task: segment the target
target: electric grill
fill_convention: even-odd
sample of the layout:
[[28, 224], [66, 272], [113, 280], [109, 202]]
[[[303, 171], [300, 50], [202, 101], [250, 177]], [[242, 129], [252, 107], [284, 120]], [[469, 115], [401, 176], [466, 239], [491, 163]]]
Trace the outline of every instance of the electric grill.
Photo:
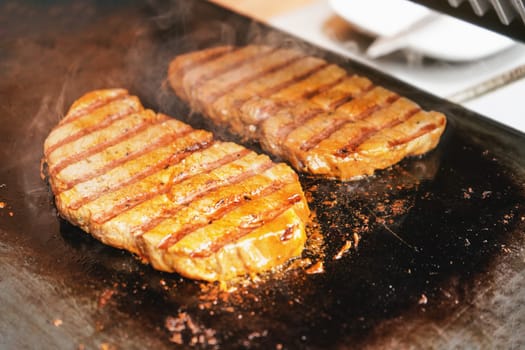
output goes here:
[[[524, 346], [525, 300], [525, 135], [403, 83], [383, 73], [312, 46], [303, 41], [209, 3], [192, 1], [148, 2], [123, 0], [113, 1], [7, 3], [0, 5], [1, 36], [0, 67], [1, 114], [0, 143], [0, 305], [0, 348], [147, 348], [166, 349], [181, 346], [187, 348], [337, 349], [354, 348], [447, 348], [469, 346], [480, 348], [519, 348]], [[198, 282], [153, 270], [126, 252], [105, 246], [58, 217], [47, 184], [39, 177], [43, 140], [71, 103], [84, 92], [104, 87], [124, 87], [140, 97], [147, 106], [186, 121], [196, 127], [212, 127], [199, 115], [191, 112], [165, 85], [167, 63], [177, 54], [218, 44], [251, 42], [296, 46], [369, 78], [416, 101], [425, 108], [442, 111], [449, 117], [446, 133], [437, 149], [421, 158], [409, 159], [372, 177], [352, 182], [341, 182], [300, 175], [316, 217], [312, 226], [309, 249], [296, 268], [222, 289], [220, 285]], [[322, 261], [323, 273], [306, 273], [309, 265]], [[238, 141], [223, 130], [215, 130], [219, 137]], [[349, 241], [353, 248], [342, 251]]]

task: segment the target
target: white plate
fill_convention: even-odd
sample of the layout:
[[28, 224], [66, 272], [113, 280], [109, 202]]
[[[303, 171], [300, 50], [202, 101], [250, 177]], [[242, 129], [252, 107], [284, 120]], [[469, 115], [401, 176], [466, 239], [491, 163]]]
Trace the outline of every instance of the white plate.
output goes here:
[[450, 61], [471, 61], [492, 55], [514, 45], [514, 41], [506, 37], [482, 28], [446, 15], [442, 15], [423, 6], [404, 0], [330, 0], [331, 7], [337, 14], [361, 31], [367, 34], [378, 37], [378, 41], [368, 53], [372, 57], [378, 57], [398, 49], [408, 49], [429, 57]]

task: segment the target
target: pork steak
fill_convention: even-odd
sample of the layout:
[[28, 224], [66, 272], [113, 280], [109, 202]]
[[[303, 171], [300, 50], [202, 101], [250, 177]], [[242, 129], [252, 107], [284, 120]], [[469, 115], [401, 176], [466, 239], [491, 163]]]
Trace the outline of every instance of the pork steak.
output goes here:
[[374, 84], [365, 77], [348, 73], [343, 68], [319, 58], [309, 56], [295, 49], [270, 47], [262, 45], [250, 45], [243, 47], [221, 46], [180, 55], [173, 59], [169, 66], [168, 79], [175, 93], [195, 110], [209, 117], [215, 124], [223, 126], [244, 138], [258, 141], [266, 151], [287, 161], [299, 171], [342, 180], [354, 179], [373, 174], [376, 170], [387, 168], [408, 156], [421, 155], [435, 148], [446, 126], [446, 118], [442, 113], [422, 110], [416, 103], [394, 92]]
[[144, 108], [139, 100], [123, 89], [109, 89], [89, 92], [75, 102], [66, 115], [50, 133], [44, 143], [44, 163], [59, 214], [106, 244], [132, 252], [159, 270], [178, 273], [186, 277], [204, 280], [227, 280], [240, 275], [257, 273], [271, 269], [302, 253], [306, 239], [305, 224], [309, 217], [309, 210], [297, 176], [291, 168], [283, 163], [274, 163], [265, 155], [260, 155], [237, 144], [215, 140], [210, 132], [195, 129], [180, 121]]

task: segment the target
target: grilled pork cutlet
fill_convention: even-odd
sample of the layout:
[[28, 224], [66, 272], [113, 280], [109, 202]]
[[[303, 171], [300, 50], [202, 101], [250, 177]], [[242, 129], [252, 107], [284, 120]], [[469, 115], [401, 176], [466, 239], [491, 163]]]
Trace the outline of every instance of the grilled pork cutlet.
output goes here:
[[178, 56], [170, 64], [168, 78], [175, 93], [190, 104], [192, 108], [206, 115], [216, 124], [224, 126], [244, 138], [258, 141], [265, 150], [290, 162], [297, 170], [305, 172], [343, 180], [348, 180], [372, 174], [375, 170], [387, 168], [408, 156], [421, 155], [435, 148], [446, 126], [446, 117], [441, 113], [423, 110], [415, 103], [373, 83], [365, 77], [349, 74], [344, 69], [319, 58], [308, 56], [294, 49], [252, 45], [244, 47], [223, 46], [189, 53]]
[[271, 269], [301, 254], [306, 240], [305, 224], [309, 216], [309, 210], [297, 176], [291, 168], [283, 163], [274, 163], [265, 155], [260, 155], [237, 144], [215, 140], [210, 132], [194, 129], [184, 123], [144, 108], [138, 99], [122, 89], [109, 89], [87, 93], [74, 103], [67, 114], [51, 132], [44, 143], [44, 156], [49, 180], [60, 215], [108, 245], [129, 250], [162, 271], [176, 272], [186, 277], [205, 280], [227, 280], [240, 275], [257, 273]]

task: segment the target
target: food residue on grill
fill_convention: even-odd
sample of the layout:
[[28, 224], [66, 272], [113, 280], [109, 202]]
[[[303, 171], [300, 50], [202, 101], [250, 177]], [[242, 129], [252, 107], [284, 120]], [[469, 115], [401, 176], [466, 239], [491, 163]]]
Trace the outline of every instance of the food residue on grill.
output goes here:
[[101, 294], [98, 301], [98, 306], [99, 308], [103, 308], [108, 302], [111, 298], [116, 292], [116, 290], [112, 289], [105, 289]]
[[361, 238], [360, 239], [360, 235], [358, 235], [358, 234], [354, 232], [353, 235], [354, 248], [357, 249]]
[[306, 268], [306, 273], [309, 274], [317, 274], [324, 273], [324, 262], [321, 260], [320, 260], [316, 262], [307, 269]]
[[342, 258], [345, 253], [352, 247], [352, 241], [348, 240], [346, 240], [344, 244], [333, 258], [334, 260], [338, 260]]
[[110, 343], [104, 342], [100, 344], [100, 350], [116, 350], [117, 348], [116, 346]]
[[470, 186], [468, 189], [464, 190], [463, 194], [463, 198], [466, 199], [470, 199], [472, 195], [474, 192], [472, 188]]
[[180, 345], [187, 345], [194, 346], [198, 345], [203, 346], [209, 346], [214, 347], [218, 345], [218, 341], [216, 337], [216, 332], [214, 329], [203, 327], [197, 324], [187, 312], [181, 312], [176, 316], [168, 316], [165, 320], [165, 328], [170, 332], [170, 336], [169, 340], [174, 343]]

